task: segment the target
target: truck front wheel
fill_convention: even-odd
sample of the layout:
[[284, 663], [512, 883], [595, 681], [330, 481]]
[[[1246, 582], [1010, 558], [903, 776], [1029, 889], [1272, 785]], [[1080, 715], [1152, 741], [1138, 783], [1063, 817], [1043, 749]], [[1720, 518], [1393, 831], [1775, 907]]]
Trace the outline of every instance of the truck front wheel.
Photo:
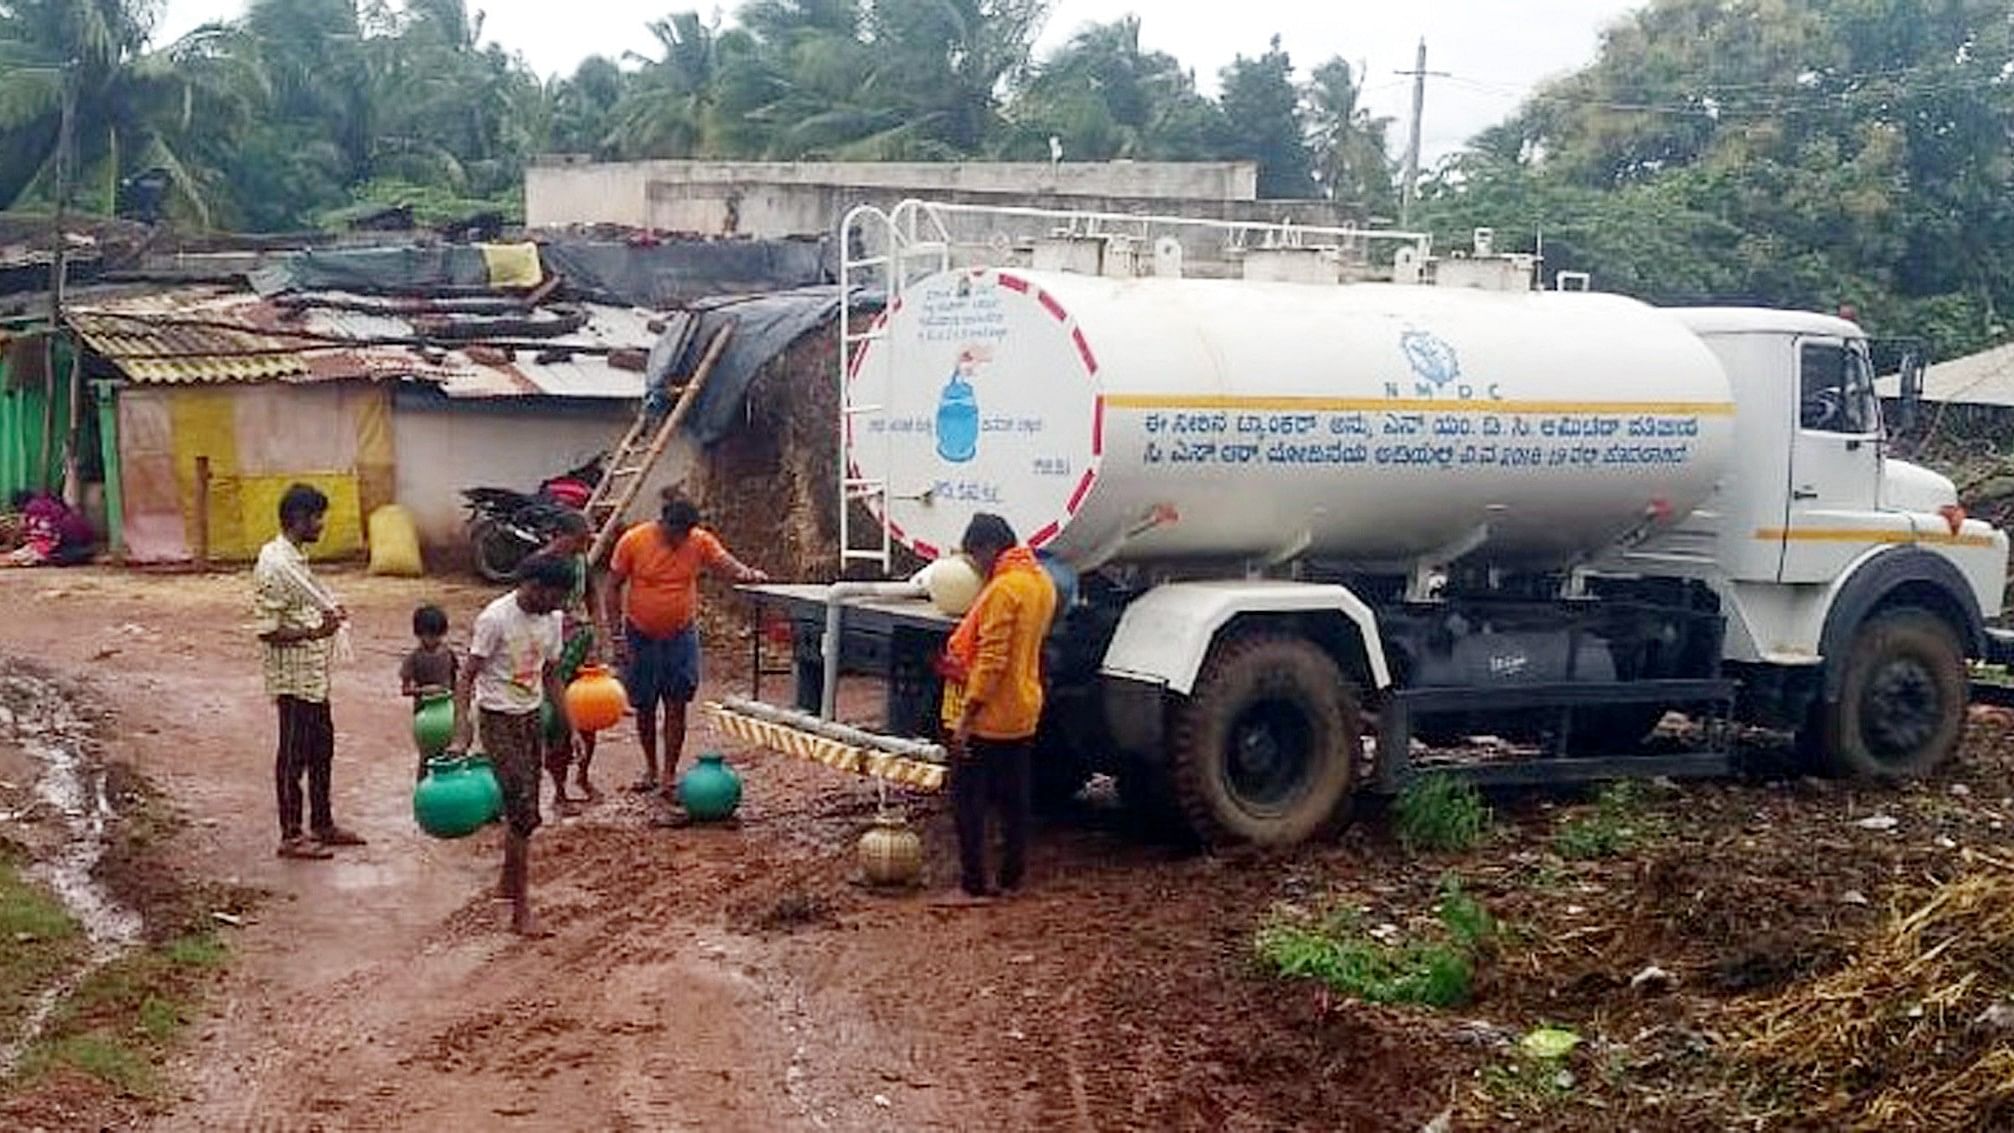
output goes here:
[[1962, 648], [1949, 624], [1933, 614], [1919, 609], [1898, 609], [1875, 615], [1860, 627], [1845, 659], [1838, 701], [1817, 705], [1825, 769], [1837, 775], [1897, 781], [1927, 775], [1951, 756], [1963, 736], [1968, 685]]
[[1296, 638], [1255, 636], [1235, 639], [1215, 647], [1193, 692], [1173, 711], [1169, 774], [1170, 793], [1192, 831], [1209, 844], [1291, 845], [1324, 832], [1341, 815], [1352, 789], [1361, 746], [1357, 700], [1333, 661], [1316, 645]]

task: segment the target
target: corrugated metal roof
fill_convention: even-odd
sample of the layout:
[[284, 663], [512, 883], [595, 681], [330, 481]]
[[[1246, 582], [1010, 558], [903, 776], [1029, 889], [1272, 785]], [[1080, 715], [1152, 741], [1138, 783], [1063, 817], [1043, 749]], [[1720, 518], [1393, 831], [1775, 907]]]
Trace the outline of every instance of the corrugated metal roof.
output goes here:
[[408, 380], [435, 383], [451, 398], [550, 397], [634, 400], [644, 396], [644, 375], [608, 364], [607, 350], [649, 348], [657, 337], [648, 325], [656, 316], [650, 312], [603, 306], [584, 306], [589, 321], [573, 333], [541, 341], [537, 349], [515, 349], [504, 362], [478, 362], [467, 349], [436, 350], [390, 341], [419, 337], [412, 316], [426, 317], [423, 301], [381, 301], [341, 294], [294, 296], [283, 306], [248, 292], [186, 289], [66, 309], [66, 317], [93, 349], [118, 366], [132, 381], [144, 383], [309, 382], [344, 380]]
[[[66, 320], [92, 349], [113, 362], [134, 382], [185, 383], [311, 379], [307, 361], [294, 350], [300, 342], [257, 333], [243, 316], [246, 304], [241, 294], [166, 292], [87, 307], [75, 306], [65, 309]], [[243, 324], [247, 329], [226, 329], [225, 323]]]
[[[1931, 365], [1924, 372], [1923, 399], [1930, 402], [2014, 407], [2014, 342], [1968, 356]], [[1888, 376], [1876, 382], [1877, 391], [1884, 397], [1899, 396], [1899, 378]]]

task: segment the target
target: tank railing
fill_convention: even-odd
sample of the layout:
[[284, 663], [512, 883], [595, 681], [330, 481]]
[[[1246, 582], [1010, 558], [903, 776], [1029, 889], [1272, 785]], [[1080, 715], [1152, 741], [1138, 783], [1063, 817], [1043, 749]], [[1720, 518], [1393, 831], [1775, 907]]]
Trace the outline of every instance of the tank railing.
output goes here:
[[1299, 224], [1290, 220], [1266, 221], [1048, 209], [1034, 207], [951, 203], [910, 198], [898, 203], [891, 215], [897, 227], [916, 233], [919, 222], [927, 220], [936, 245], [948, 249], [952, 246], [985, 247], [983, 241], [958, 241], [947, 218], [962, 217], [1050, 221], [1054, 232], [1065, 235], [1103, 236], [1106, 229], [1137, 229], [1141, 240], [1151, 243], [1151, 229], [1163, 228], [1223, 234], [1226, 250], [1237, 251], [1250, 248], [1325, 247], [1356, 251], [1366, 260], [1377, 246], [1410, 247], [1422, 260], [1431, 255], [1431, 234], [1422, 232]]
[[[855, 403], [849, 378], [853, 360], [867, 343], [887, 336], [878, 318], [863, 329], [857, 328], [851, 296], [856, 289], [868, 287], [878, 274], [888, 303], [894, 304], [906, 284], [902, 234], [893, 216], [871, 205], [861, 205], [847, 212], [840, 229], [840, 345], [836, 378], [839, 386], [838, 453], [836, 477], [839, 494], [839, 544], [841, 573], [853, 562], [876, 562], [885, 575], [893, 561], [892, 533], [879, 521], [874, 546], [856, 546], [851, 504], [858, 501], [872, 511], [886, 512], [888, 489], [886, 480], [857, 477], [851, 473], [851, 439], [865, 431], [854, 426], [854, 419], [882, 411], [880, 406]], [[855, 236], [860, 238], [862, 255], [855, 256]]]

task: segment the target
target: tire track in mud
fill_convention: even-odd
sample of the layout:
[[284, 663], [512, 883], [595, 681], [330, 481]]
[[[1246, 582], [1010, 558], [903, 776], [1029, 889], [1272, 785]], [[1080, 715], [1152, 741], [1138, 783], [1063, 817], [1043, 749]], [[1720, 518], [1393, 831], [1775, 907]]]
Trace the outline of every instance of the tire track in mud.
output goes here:
[[1068, 1031], [1059, 1044], [1065, 1066], [1065, 1072], [1078, 1129], [1094, 1132], [1099, 1128], [1092, 1106], [1090, 1085], [1081, 1048], [1083, 1036], [1093, 1033], [1093, 1014], [1085, 995], [1086, 985], [1096, 985], [1109, 965], [1111, 957], [1110, 951], [1100, 951], [1089, 967], [1073, 981], [1055, 1001], [1068, 1023]]

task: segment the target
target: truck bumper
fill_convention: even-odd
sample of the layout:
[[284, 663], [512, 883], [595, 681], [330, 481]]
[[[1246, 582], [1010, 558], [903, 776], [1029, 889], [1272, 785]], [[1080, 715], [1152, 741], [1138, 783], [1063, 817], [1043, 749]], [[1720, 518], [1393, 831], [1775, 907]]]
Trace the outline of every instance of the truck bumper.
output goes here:
[[1986, 627], [1984, 631], [1985, 637], [1985, 649], [1983, 659], [1987, 664], [2014, 665], [2014, 630], [2004, 629], [1996, 627]]
[[[1988, 626], [1984, 632], [1984, 655], [1979, 659], [1984, 665], [2004, 667], [2014, 666], [2014, 631]], [[1985, 675], [1976, 671], [1969, 687], [1973, 703], [2014, 708], [2014, 685], [2005, 684], [2003, 679], [1980, 679]]]

